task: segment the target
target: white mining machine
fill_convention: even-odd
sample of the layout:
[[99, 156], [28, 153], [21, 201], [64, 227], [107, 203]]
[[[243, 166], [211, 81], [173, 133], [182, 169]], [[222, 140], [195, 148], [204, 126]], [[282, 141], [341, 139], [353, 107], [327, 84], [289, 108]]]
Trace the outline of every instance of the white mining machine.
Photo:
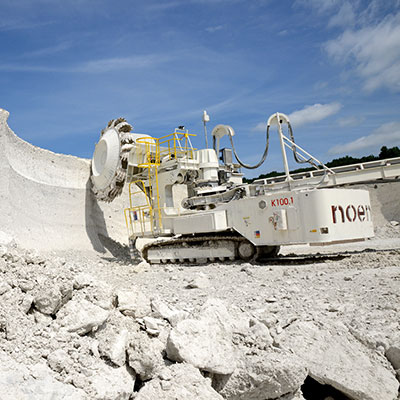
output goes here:
[[[144, 134], [132, 133], [132, 127], [122, 118], [110, 121], [96, 146], [92, 161], [92, 176], [93, 190], [98, 200], [109, 202], [122, 193], [124, 183], [129, 184], [129, 206], [124, 210], [130, 244], [133, 248], [138, 238], [154, 238], [141, 248], [142, 256], [150, 263], [181, 262], [200, 262], [219, 260], [251, 260], [275, 257], [281, 245], [302, 244], [319, 245], [363, 240], [374, 235], [369, 194], [367, 190], [343, 189], [336, 186], [380, 179], [398, 178], [400, 174], [400, 158], [331, 169], [325, 166], [295, 143], [289, 119], [285, 114], [275, 113], [268, 119], [266, 131], [266, 146], [261, 161], [252, 167], [240, 161], [233, 144], [234, 129], [227, 125], [218, 125], [212, 130], [213, 148], [195, 150], [191, 144], [191, 135], [182, 127], [171, 134], [160, 138], [154, 138]], [[251, 184], [243, 183], [240, 168], [256, 168], [265, 161], [268, 152], [270, 129], [273, 125], [277, 127], [285, 172], [284, 176], [268, 180], [258, 180]], [[289, 173], [286, 148], [292, 152], [296, 161], [300, 163], [308, 163], [315, 167], [315, 171], [294, 175]], [[233, 149], [219, 149], [221, 139], [227, 135]], [[205, 111], [203, 117], [207, 147], [207, 135], [206, 124], [210, 119]], [[234, 162], [232, 152], [238, 162]]]

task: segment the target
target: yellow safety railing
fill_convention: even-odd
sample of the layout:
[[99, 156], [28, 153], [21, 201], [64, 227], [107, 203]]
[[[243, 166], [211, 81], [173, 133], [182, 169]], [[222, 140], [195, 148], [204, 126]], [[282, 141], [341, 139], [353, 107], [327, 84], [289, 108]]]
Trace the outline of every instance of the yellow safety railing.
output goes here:
[[[162, 207], [160, 207], [160, 201], [158, 177], [158, 169], [161, 163], [166, 160], [183, 159], [181, 158], [193, 159], [193, 148], [190, 141], [190, 136], [196, 136], [187, 132], [176, 131], [173, 133], [157, 139], [148, 137], [139, 138], [136, 142], [142, 149], [144, 155], [142, 163], [138, 164], [139, 168], [147, 169], [147, 183], [143, 180], [138, 180], [132, 181], [129, 185], [129, 189], [130, 207], [124, 210], [125, 218], [129, 235], [140, 236], [151, 235], [156, 236], [162, 232]], [[138, 205], [134, 205], [133, 196], [137, 199], [139, 193], [144, 194], [146, 203]], [[140, 190], [132, 191], [133, 184], [137, 186]]]
[[[147, 233], [154, 231], [153, 218], [153, 208], [148, 194], [146, 190], [145, 182], [142, 180], [131, 181], [129, 185], [129, 191], [130, 207], [124, 210], [125, 220], [127, 226], [129, 237], [133, 236], [143, 236]], [[137, 199], [142, 197], [143, 203], [134, 205], [132, 201], [133, 195]], [[137, 186], [138, 190], [134, 191], [132, 189], [133, 186]]]
[[194, 134], [190, 134], [186, 132], [174, 132], [174, 133], [160, 138], [158, 139], [159, 149], [159, 159], [162, 160], [165, 158], [170, 159], [174, 159], [181, 158], [185, 157], [189, 159], [193, 159], [193, 153], [194, 149], [191, 145], [190, 136], [195, 136]]
[[143, 146], [145, 155], [143, 164], [139, 164], [140, 169], [152, 166], [159, 166], [164, 158], [173, 159], [181, 158], [185, 157], [189, 159], [193, 159], [193, 152], [195, 149], [191, 146], [190, 137], [196, 135], [185, 132], [175, 132], [157, 139], [153, 138], [145, 137], [137, 139], [137, 143]]

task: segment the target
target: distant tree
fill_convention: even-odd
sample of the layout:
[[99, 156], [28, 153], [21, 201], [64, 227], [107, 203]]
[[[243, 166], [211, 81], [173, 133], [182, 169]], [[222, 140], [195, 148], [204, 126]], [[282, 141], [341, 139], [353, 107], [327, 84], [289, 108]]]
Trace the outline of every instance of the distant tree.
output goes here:
[[380, 151], [379, 158], [379, 159], [383, 159], [390, 158], [400, 157], [400, 151], [399, 147], [396, 146], [388, 149], [386, 146], [383, 146]]
[[360, 163], [377, 160], [378, 159], [377, 157], [373, 155], [368, 155], [370, 156], [364, 156], [360, 158], [355, 158], [350, 156], [346, 156], [336, 159], [335, 159], [325, 164], [329, 167], [333, 167], [342, 166], [353, 164]]

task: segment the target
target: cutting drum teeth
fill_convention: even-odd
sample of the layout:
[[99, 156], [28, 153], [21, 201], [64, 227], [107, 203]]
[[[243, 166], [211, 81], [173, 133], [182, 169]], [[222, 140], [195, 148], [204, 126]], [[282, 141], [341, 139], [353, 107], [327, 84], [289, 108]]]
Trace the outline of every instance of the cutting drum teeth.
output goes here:
[[134, 140], [131, 134], [128, 132], [121, 131], [121, 132], [125, 132], [121, 135], [121, 143], [126, 144], [130, 144], [134, 143]]
[[[118, 162], [115, 170], [112, 170], [113, 175], [106, 187], [96, 187], [95, 178], [92, 173], [91, 177], [92, 183], [92, 190], [96, 198], [101, 201], [110, 202], [122, 193], [126, 177], [126, 171], [128, 163], [127, 161], [129, 152], [132, 148], [135, 141], [131, 133], [133, 128], [123, 117], [109, 121], [106, 128], [101, 131], [100, 140], [109, 130], [113, 130], [118, 134], [119, 142], [119, 147]], [[93, 173], [93, 160], [92, 162], [92, 171]]]
[[131, 132], [132, 128], [132, 126], [128, 123], [126, 121], [122, 121], [124, 122], [121, 122], [117, 125], [114, 127], [120, 132]]

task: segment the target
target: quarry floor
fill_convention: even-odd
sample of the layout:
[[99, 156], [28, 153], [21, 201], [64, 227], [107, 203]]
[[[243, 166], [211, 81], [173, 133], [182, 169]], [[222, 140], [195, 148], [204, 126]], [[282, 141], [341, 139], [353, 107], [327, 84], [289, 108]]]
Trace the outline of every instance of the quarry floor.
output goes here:
[[[364, 242], [317, 247], [307, 246], [282, 246], [278, 259], [264, 264], [240, 262], [212, 263], [202, 265], [168, 264], [142, 265], [130, 260], [128, 248], [115, 244], [113, 254], [106, 255], [88, 252], [59, 252], [54, 254], [81, 264], [88, 273], [114, 287], [129, 289], [137, 286], [149, 297], [158, 297], [180, 310], [191, 311], [202, 304], [210, 297], [215, 297], [248, 312], [264, 308], [275, 315], [278, 321], [285, 321], [292, 318], [339, 321], [352, 326], [362, 333], [366, 342], [383, 343], [400, 330], [400, 226], [393, 227], [389, 225], [378, 237]], [[189, 284], [198, 279], [198, 288], [188, 288]]]

